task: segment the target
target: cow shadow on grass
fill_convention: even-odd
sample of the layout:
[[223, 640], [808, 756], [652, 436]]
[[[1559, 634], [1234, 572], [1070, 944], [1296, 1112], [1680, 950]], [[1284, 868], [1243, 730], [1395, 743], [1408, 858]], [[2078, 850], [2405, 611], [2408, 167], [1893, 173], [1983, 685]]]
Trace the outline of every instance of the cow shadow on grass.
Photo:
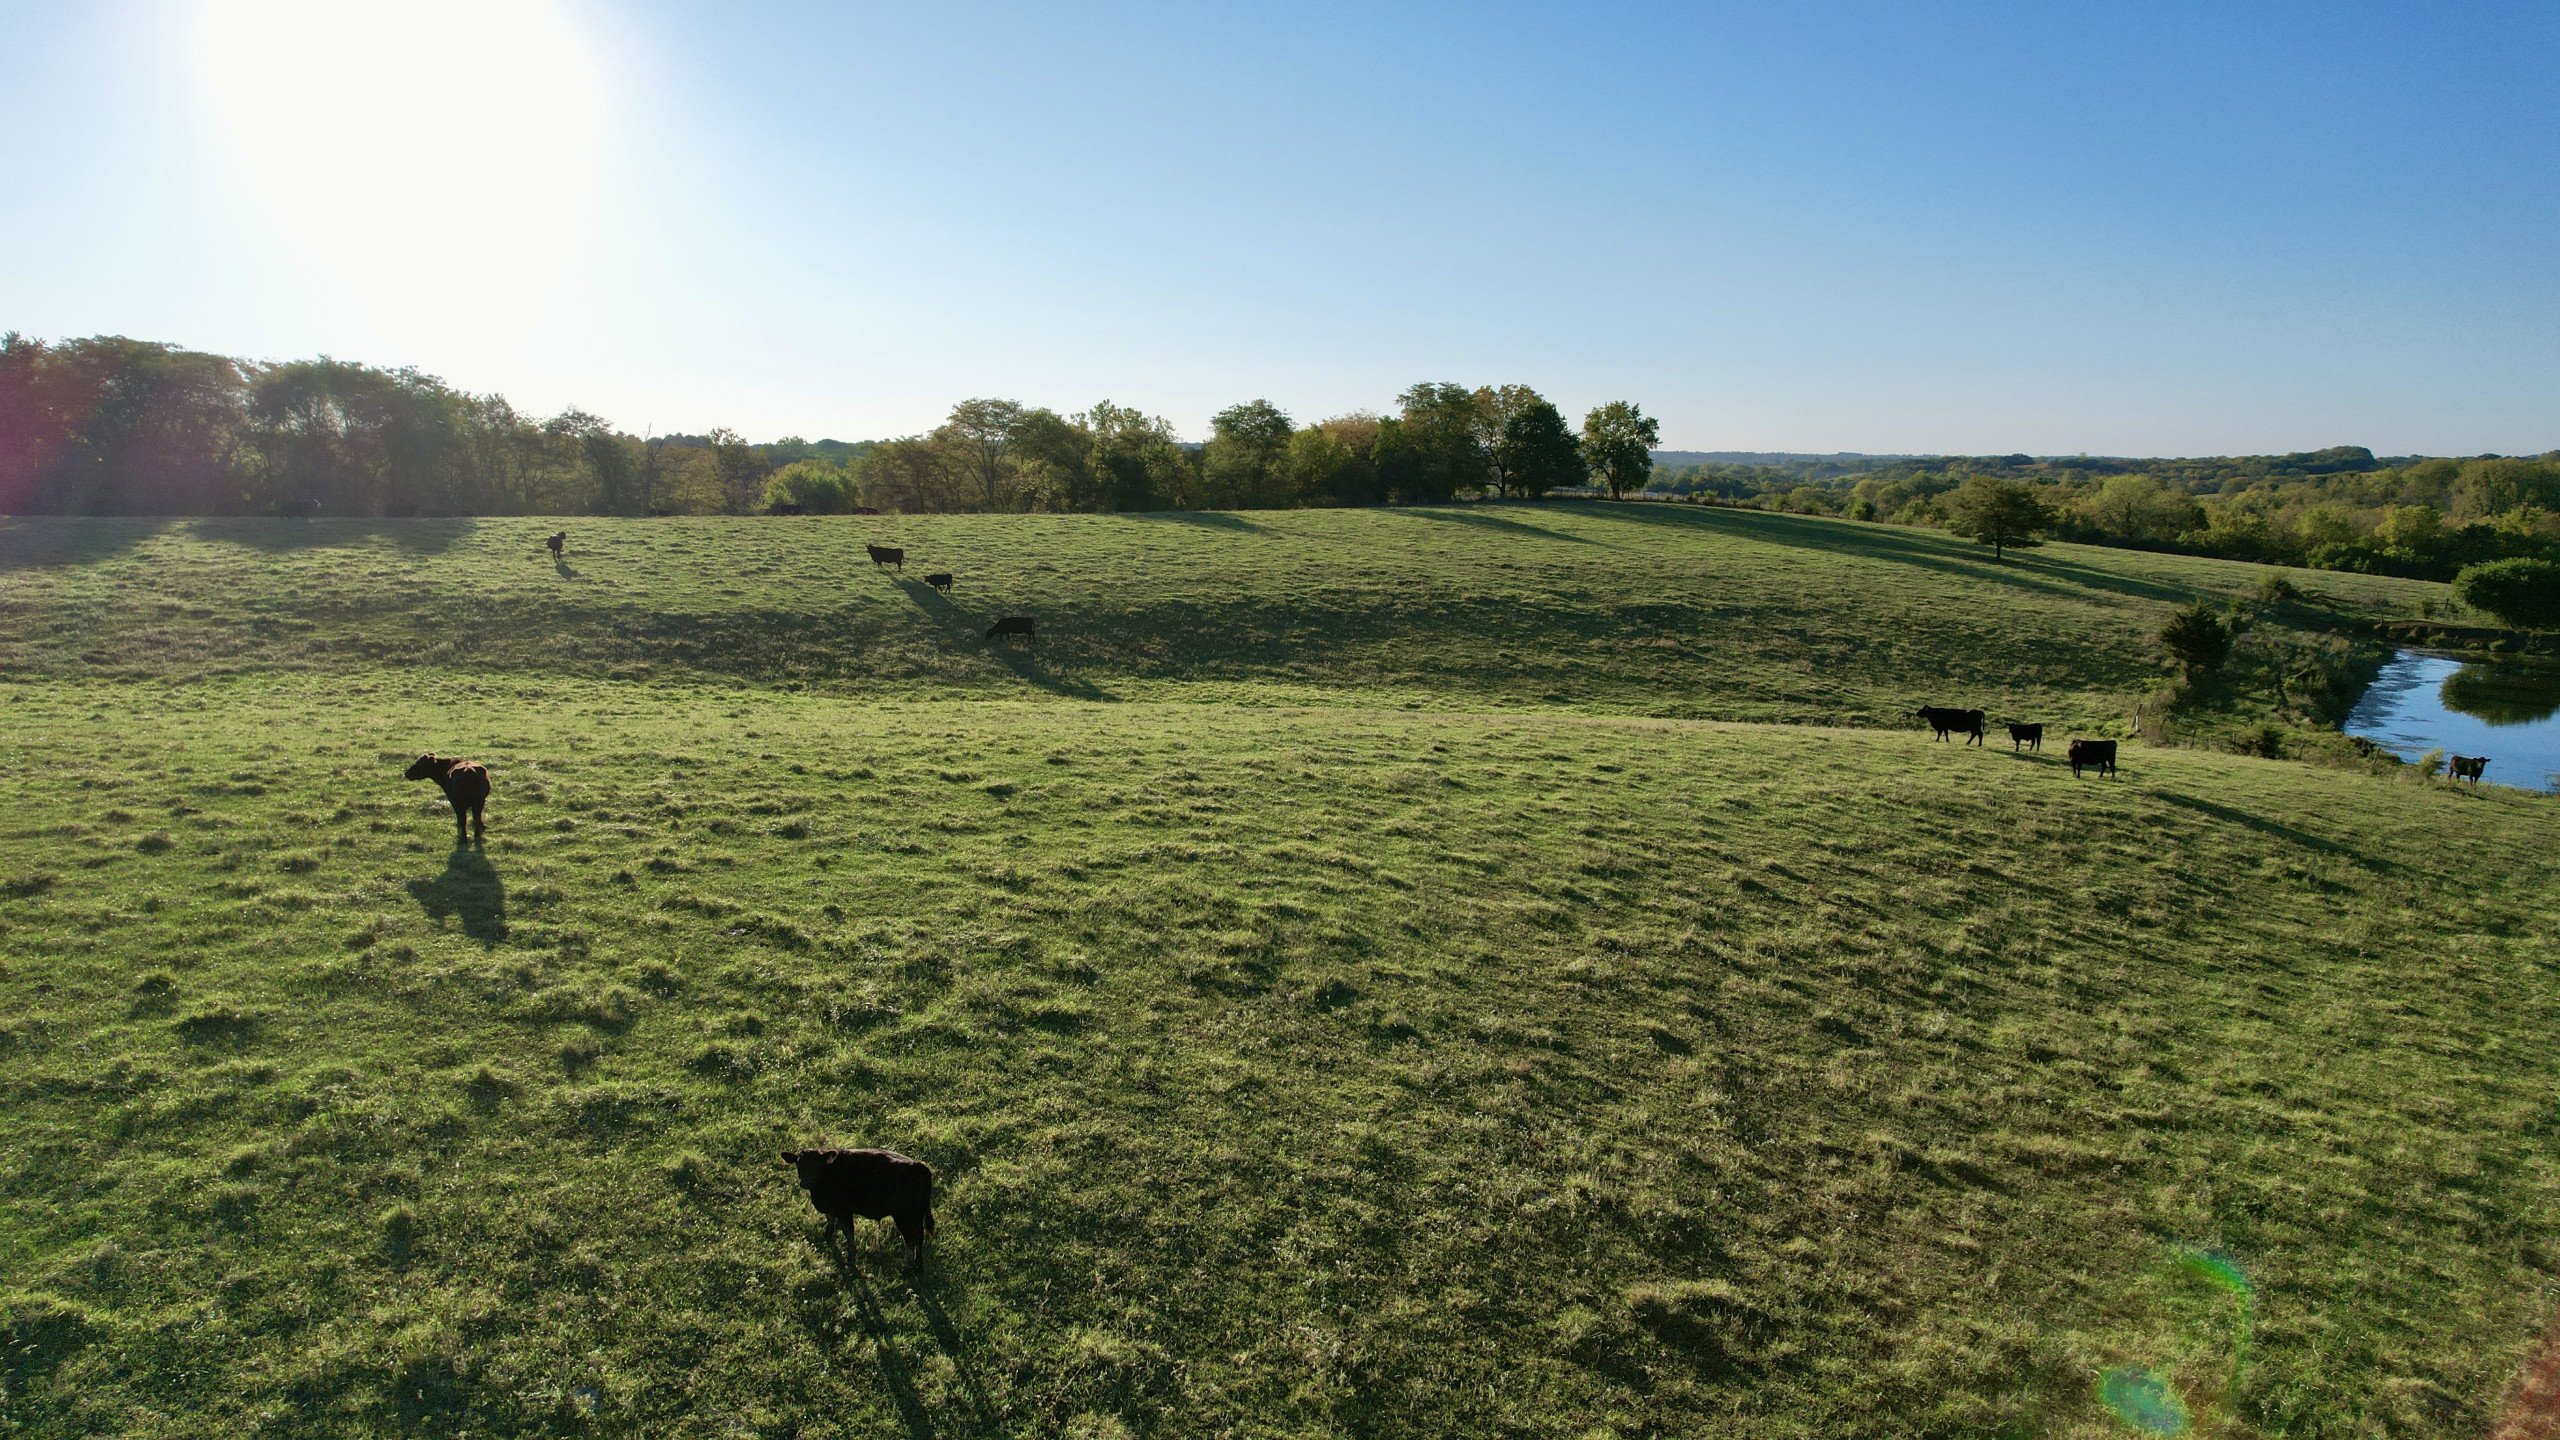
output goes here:
[[406, 888], [439, 927], [449, 920], [457, 922], [465, 934], [488, 949], [499, 945], [508, 935], [503, 884], [480, 847], [457, 845], [449, 855], [445, 868], [437, 877], [410, 880]]
[[[961, 1411], [939, 1426], [915, 1382], [916, 1364], [892, 1324], [861, 1251], [851, 1236], [838, 1234], [824, 1247], [864, 1338], [868, 1340], [891, 1399], [913, 1440], [942, 1435], [993, 1437], [1005, 1435], [967, 1344], [939, 1298], [945, 1283], [928, 1272], [910, 1271], [883, 1286], [902, 1285], [917, 1303], [933, 1341], [956, 1379]], [[821, 1317], [817, 1323], [823, 1338], [839, 1343], [849, 1339], [832, 1317]]]
[[2265, 817], [2215, 802], [2166, 790], [2154, 790], [2153, 794], [2164, 802], [2265, 835], [2285, 840], [2312, 850], [2350, 860], [2379, 873], [2391, 873], [2401, 868], [2391, 862], [2335, 841]]
[[990, 657], [1027, 683], [1068, 698], [1104, 701], [1117, 697], [1087, 681], [1060, 673], [1041, 660], [1035, 647], [1039, 641], [1017, 643], [1008, 638], [991, 640], [984, 633], [994, 620], [972, 612], [922, 581], [899, 576], [892, 581], [922, 613], [934, 621], [955, 648], [974, 646], [984, 648]]

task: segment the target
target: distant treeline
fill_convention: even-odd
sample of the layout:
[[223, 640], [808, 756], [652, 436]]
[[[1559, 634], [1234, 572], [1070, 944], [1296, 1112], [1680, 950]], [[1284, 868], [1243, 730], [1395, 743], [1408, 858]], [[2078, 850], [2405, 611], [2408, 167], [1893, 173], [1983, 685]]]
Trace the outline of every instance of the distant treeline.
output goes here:
[[2284, 455], [2189, 459], [1933, 457], [1880, 461], [1846, 474], [1836, 456], [1783, 465], [1704, 465], [1657, 470], [1651, 493], [1777, 510], [1920, 525], [1945, 524], [1943, 497], [1976, 475], [2030, 484], [2050, 508], [2056, 538], [2319, 568], [2445, 579], [2477, 561], [2560, 553], [2560, 450], [2532, 458], [2378, 458], [2360, 446]]
[[459, 392], [433, 376], [327, 359], [262, 364], [112, 336], [47, 343], [0, 335], [0, 512], [27, 514], [475, 515], [536, 513], [705, 514], [768, 511], [1097, 511], [1426, 503], [1467, 495], [1530, 496], [1597, 483], [1619, 493], [1648, 482], [1656, 424], [1625, 401], [1592, 409], [1576, 432], [1553, 405], [1526, 386], [1413, 385], [1392, 414], [1349, 414], [1302, 426], [1265, 400], [1220, 411], [1205, 444], [1182, 442], [1168, 421], [1105, 400], [1073, 415], [999, 399], [965, 400], [931, 433], [880, 442], [747, 441], [735, 434], [634, 436], [575, 408], [547, 419], [518, 413], [503, 397]]

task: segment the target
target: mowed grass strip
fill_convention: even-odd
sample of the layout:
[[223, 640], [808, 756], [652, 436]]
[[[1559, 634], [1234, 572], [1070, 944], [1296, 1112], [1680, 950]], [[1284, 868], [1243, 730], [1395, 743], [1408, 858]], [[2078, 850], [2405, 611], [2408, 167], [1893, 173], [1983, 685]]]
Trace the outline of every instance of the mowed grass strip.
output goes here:
[[[359, 672], [188, 685], [13, 684], [0, 691], [15, 804], [0, 820], [0, 1416], [23, 1435], [672, 1434], [2113, 1435], [2098, 1377], [2134, 1366], [2174, 1388], [2206, 1434], [2478, 1434], [2547, 1315], [2560, 1213], [2550, 809], [2536, 798], [2195, 753], [2130, 750], [2121, 782], [2072, 781], [2060, 760], [1934, 745], [1922, 735], [1583, 717], [1030, 703], [875, 705], [769, 691], [495, 678], [460, 696], [440, 677]], [[892, 1145], [931, 1161], [944, 1181], [937, 1257], [908, 1278], [881, 1242], [841, 1275], [775, 1152], [808, 1140]], [[429, 745], [492, 764], [489, 847], [457, 852], [434, 789], [396, 778]], [[2225, 1255], [2255, 1287], [2248, 1322], [2192, 1261]]]
[[[0, 658], [13, 671], [126, 679], [392, 664], [665, 681], [711, 679], [878, 695], [1260, 700], [1440, 708], [1572, 708], [1704, 719], [1901, 725], [1920, 702], [1990, 708], [1994, 717], [2119, 727], [2165, 673], [2153, 634], [2176, 605], [2254, 591], [2267, 567], [2067, 545], [2016, 553], [2004, 564], [1958, 538], [1898, 527], [1679, 506], [1596, 503], [1236, 514], [653, 520], [15, 520], [0, 522]], [[2447, 588], [2409, 580], [2293, 573], [2346, 616], [2412, 614]], [[983, 632], [1005, 613], [1039, 620], [1037, 646], [989, 645]], [[865, 559], [866, 540], [902, 545], [913, 560], [903, 578]], [[571, 537], [557, 565], [540, 543], [561, 522]], [[921, 583], [936, 569], [959, 577], [948, 598]]]

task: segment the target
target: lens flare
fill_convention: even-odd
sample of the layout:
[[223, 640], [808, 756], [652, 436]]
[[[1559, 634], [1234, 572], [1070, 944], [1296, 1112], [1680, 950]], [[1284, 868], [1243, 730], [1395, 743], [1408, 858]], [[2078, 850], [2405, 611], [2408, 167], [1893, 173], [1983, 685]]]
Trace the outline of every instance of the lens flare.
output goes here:
[[2138, 1367], [2118, 1367], [2105, 1372], [2098, 1387], [2102, 1404], [2122, 1421], [2149, 1435], [2181, 1435], [2189, 1429], [2191, 1421], [2185, 1405], [2161, 1375]]

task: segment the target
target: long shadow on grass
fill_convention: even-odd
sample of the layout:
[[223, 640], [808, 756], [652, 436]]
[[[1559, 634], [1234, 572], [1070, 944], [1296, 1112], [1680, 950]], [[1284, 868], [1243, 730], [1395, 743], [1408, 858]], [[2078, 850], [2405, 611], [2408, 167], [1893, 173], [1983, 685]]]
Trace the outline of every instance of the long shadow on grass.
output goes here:
[[1463, 524], [1507, 533], [1605, 548], [1620, 548], [1606, 542], [1547, 528], [1478, 508], [1432, 508], [1391, 509], [1383, 513], [1416, 518]]
[[83, 566], [105, 560], [139, 545], [167, 529], [172, 522], [164, 518], [63, 517], [43, 516], [0, 519], [0, 571]]
[[1167, 511], [1163, 512], [1135, 512], [1129, 518], [1177, 523], [1200, 527], [1262, 533], [1266, 528], [1233, 512], [1219, 511]]
[[[850, 1235], [837, 1234], [825, 1248], [845, 1294], [852, 1300], [857, 1321], [872, 1344], [882, 1378], [909, 1434], [916, 1440], [927, 1440], [938, 1432], [913, 1379], [914, 1367], [899, 1344]], [[910, 1277], [909, 1284], [924, 1311], [938, 1346], [945, 1352], [963, 1389], [971, 1412], [955, 1430], [977, 1436], [1000, 1436], [991, 1406], [959, 1336], [942, 1307], [927, 1288]], [[822, 1327], [822, 1334], [831, 1341], [839, 1338], [831, 1327]]]
[[198, 519], [189, 526], [195, 537], [276, 553], [315, 548], [359, 546], [381, 541], [412, 555], [440, 554], [462, 543], [477, 527], [477, 520], [466, 517], [385, 519], [328, 517], [307, 518], [222, 517]]
[[2214, 802], [2165, 790], [2154, 790], [2153, 795], [2167, 803], [2264, 834], [2286, 840], [2320, 852], [2346, 858], [2377, 872], [2391, 873], [2402, 867], [2331, 840], [2267, 818]]
[[954, 647], [968, 646], [983, 648], [993, 660], [1005, 666], [1023, 681], [1065, 697], [1089, 700], [1109, 700], [1116, 698], [1092, 683], [1055, 673], [1044, 666], [1033, 648], [1035, 641], [1019, 648], [1009, 640], [989, 640], [984, 633], [988, 624], [930, 586], [901, 576], [892, 581], [921, 611], [934, 620]]
[[491, 949], [507, 936], [504, 886], [480, 848], [456, 845], [442, 873], [433, 878], [408, 881], [407, 889], [439, 926], [448, 919], [457, 920], [466, 935]]
[[2086, 600], [2093, 588], [2148, 599], [2183, 602], [2199, 592], [2125, 577], [2079, 564], [2018, 552], [2001, 561], [1967, 558], [1919, 536], [1882, 523], [1824, 519], [1767, 512], [1663, 504], [1588, 502], [1574, 506], [1575, 513], [1634, 523], [1708, 531], [1776, 544], [1904, 564], [2049, 595]]

